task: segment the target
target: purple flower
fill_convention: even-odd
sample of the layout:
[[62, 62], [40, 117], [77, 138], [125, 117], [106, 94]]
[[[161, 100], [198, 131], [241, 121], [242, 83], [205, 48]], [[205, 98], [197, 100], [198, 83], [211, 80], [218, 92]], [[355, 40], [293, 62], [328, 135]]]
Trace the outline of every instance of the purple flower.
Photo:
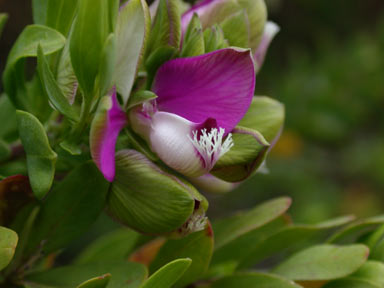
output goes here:
[[[147, 141], [151, 148], [165, 164], [182, 174], [189, 177], [197, 177], [208, 173], [213, 167], [218, 159], [228, 151], [233, 145], [230, 133], [244, 116], [250, 106], [254, 92], [255, 84], [255, 71], [253, 59], [250, 50], [234, 48], [227, 48], [195, 57], [174, 59], [163, 64], [158, 70], [153, 83], [152, 90], [158, 97], [132, 109], [129, 115], [129, 123], [135, 131]], [[99, 123], [108, 123], [108, 125], [99, 125], [100, 129], [92, 129], [100, 137], [91, 137], [96, 144], [90, 145], [94, 147], [92, 155], [99, 168], [108, 180], [112, 181], [114, 177], [114, 168], [110, 167], [114, 160], [114, 146], [118, 134], [123, 125], [121, 124], [125, 116], [115, 101], [110, 100], [108, 105], [101, 109]], [[115, 99], [115, 95], [110, 95], [108, 99]]]
[[157, 72], [152, 89], [159, 98], [134, 110], [130, 116], [131, 123], [135, 131], [145, 138], [149, 143], [152, 149], [166, 165], [189, 177], [197, 177], [207, 173], [212, 169], [218, 159], [228, 151], [233, 145], [230, 133], [246, 113], [252, 100], [255, 84], [255, 76], [254, 65], [250, 50], [228, 48], [195, 57], [175, 59], [164, 64]]

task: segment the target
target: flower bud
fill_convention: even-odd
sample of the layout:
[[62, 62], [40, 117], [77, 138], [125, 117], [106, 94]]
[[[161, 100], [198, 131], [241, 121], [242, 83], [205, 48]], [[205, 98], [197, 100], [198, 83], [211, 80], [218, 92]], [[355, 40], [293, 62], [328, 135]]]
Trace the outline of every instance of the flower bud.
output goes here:
[[157, 166], [140, 153], [134, 150], [121, 150], [116, 155], [116, 175], [109, 194], [107, 203], [109, 213], [118, 221], [140, 232], [151, 234], [165, 234], [177, 231], [182, 234], [187, 234], [191, 232], [198, 231], [204, 228], [205, 217], [204, 215], [207, 208], [207, 202], [197, 191], [192, 185], [165, 171]]

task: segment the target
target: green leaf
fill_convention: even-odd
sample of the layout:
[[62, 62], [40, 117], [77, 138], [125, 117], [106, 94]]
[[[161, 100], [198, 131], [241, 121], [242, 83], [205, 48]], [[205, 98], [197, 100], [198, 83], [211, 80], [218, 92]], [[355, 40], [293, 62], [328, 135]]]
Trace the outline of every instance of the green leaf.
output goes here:
[[45, 26], [37, 25], [30, 25], [25, 28], [16, 41], [9, 54], [3, 76], [4, 87], [7, 94], [11, 101], [17, 109], [27, 110], [33, 103], [37, 99], [29, 99], [26, 91], [24, 71], [24, 58], [29, 57], [37, 57], [37, 48], [40, 44], [46, 55], [56, 52], [64, 46], [65, 42], [65, 37], [55, 30]]
[[303, 242], [329, 229], [344, 225], [354, 219], [352, 216], [346, 216], [320, 223], [312, 225], [296, 225], [284, 227], [274, 232], [263, 239], [259, 239], [255, 244], [255, 242], [248, 248], [248, 252], [239, 265], [239, 269], [250, 267], [264, 259], [282, 252], [290, 248], [298, 246]]
[[122, 223], [139, 231], [152, 234], [171, 232], [181, 227], [193, 213], [195, 202], [192, 193], [197, 193], [191, 185], [184, 184], [176, 177], [163, 171], [149, 160], [143, 155], [133, 150], [122, 150], [117, 153], [115, 161], [116, 165], [116, 175], [115, 180], [112, 184], [108, 199], [108, 209], [111, 214]]
[[0, 35], [1, 37], [2, 32], [6, 22], [7, 22], [8, 18], [8, 14], [4, 13], [0, 13]]
[[64, 35], [67, 35], [70, 29], [73, 20], [75, 15], [78, 0], [45, 0], [48, 2], [46, 8], [46, 13], [45, 20], [44, 24], [58, 31]]
[[110, 33], [109, 10], [108, 1], [81, 0], [83, 1], [78, 1], [78, 13], [74, 23], [73, 29], [70, 40], [70, 52], [72, 65], [79, 83], [85, 94], [88, 102], [93, 97], [92, 93], [94, 89], [95, 79], [99, 72], [100, 64], [102, 57], [102, 53], [106, 39]]
[[33, 18], [34, 23], [44, 25], [46, 22], [46, 13], [48, 5], [48, 1], [50, 0], [32, 0], [32, 4]]
[[324, 280], [331, 280], [348, 276], [361, 267], [367, 259], [370, 250], [365, 246], [360, 244], [346, 246], [322, 245], [314, 246], [301, 251], [293, 255], [275, 268], [273, 272], [293, 280], [309, 281]]
[[98, 77], [99, 82], [100, 96], [105, 96], [112, 87], [113, 85], [112, 80], [115, 66], [116, 58], [116, 39], [115, 34], [111, 33], [106, 40], [103, 50], [100, 66], [99, 79]]
[[234, 14], [223, 21], [220, 25], [223, 31], [225, 37], [228, 41], [229, 45], [233, 46], [246, 48], [250, 47], [249, 44], [250, 31], [248, 31], [254, 27], [250, 28], [249, 25], [248, 18], [246, 12], [243, 10]]
[[201, 23], [199, 18], [197, 14], [194, 14], [189, 24], [184, 36], [184, 39], [181, 53], [181, 57], [188, 57], [197, 56], [205, 53], [205, 47], [203, 31]]
[[4, 94], [0, 96], [0, 123], [3, 123], [0, 127], [0, 138], [1, 138], [7, 141], [12, 142], [18, 138], [17, 125], [16, 115], [16, 111], [9, 99], [9, 98]]
[[17, 214], [24, 206], [33, 201], [34, 197], [30, 186], [28, 177], [21, 175], [15, 175], [5, 178], [0, 181], [0, 225], [9, 226], [12, 222]]
[[364, 280], [357, 279], [351, 278], [345, 278], [347, 279], [343, 279], [334, 281], [328, 283], [324, 286], [321, 287], [323, 288], [381, 288], [382, 286], [377, 285], [371, 282]]
[[179, 239], [170, 239], [165, 242], [157, 254], [155, 259], [150, 266], [150, 271], [154, 271], [158, 269], [162, 266], [171, 261], [180, 258], [190, 258], [192, 262], [190, 267], [173, 287], [186, 287], [187, 285], [196, 281], [207, 271], [213, 251], [213, 232], [211, 226], [209, 224], [204, 230], [191, 234], [186, 237]]
[[123, 260], [127, 258], [130, 252], [135, 248], [140, 236], [141, 235], [132, 230], [123, 228], [109, 233], [99, 238], [89, 245], [77, 258], [75, 262], [77, 264], [83, 264], [95, 262], [103, 260], [104, 261], [112, 261]]
[[49, 191], [52, 185], [55, 172], [55, 166], [57, 155], [51, 148], [44, 128], [37, 118], [27, 112], [17, 111], [17, 118], [19, 133], [27, 158], [28, 174], [33, 192], [38, 199], [42, 199]]
[[8, 159], [11, 155], [11, 150], [8, 144], [1, 139], [0, 140], [0, 162]]
[[78, 88], [78, 83], [72, 64], [70, 56], [70, 44], [71, 34], [73, 30], [71, 29], [70, 33], [67, 40], [60, 57], [57, 70], [57, 83], [59, 87], [63, 94], [71, 105], [73, 105]]
[[381, 216], [377, 216], [361, 220], [356, 221], [347, 226], [334, 234], [328, 239], [328, 243], [349, 243], [353, 242], [357, 239], [364, 234], [373, 230], [380, 225], [384, 224], [384, 215], [379, 215]]
[[285, 114], [285, 110], [283, 105], [279, 102], [271, 98], [263, 96], [257, 96], [253, 98], [250, 108], [239, 124], [241, 126], [253, 129], [261, 133], [268, 142], [272, 143], [276, 138], [278, 136], [284, 122]]
[[150, 35], [146, 52], [147, 58], [153, 52], [160, 47], [169, 46], [178, 49], [180, 45], [181, 35], [181, 15], [178, 1], [174, 0], [160, 0]]
[[351, 278], [369, 281], [379, 286], [380, 287], [384, 287], [384, 264], [380, 262], [376, 261], [367, 261], [359, 270], [352, 275], [351, 274]]
[[213, 229], [215, 232], [215, 251], [235, 240], [239, 237], [253, 230], [258, 229], [276, 219], [285, 213], [291, 204], [291, 199], [286, 197], [274, 199], [260, 205], [249, 211], [245, 212], [226, 218], [225, 218], [213, 223]]
[[28, 244], [28, 252], [34, 252], [36, 248], [43, 244], [42, 249], [45, 253], [49, 253], [63, 247], [75, 238], [83, 233], [97, 218], [103, 210], [109, 185], [97, 168], [92, 162], [86, 162], [75, 169], [51, 191], [42, 206], [35, 223], [34, 232]]
[[135, 77], [145, 50], [146, 42], [149, 34], [150, 26], [150, 16], [146, 2], [142, 0], [131, 0], [121, 8], [117, 21], [116, 36], [117, 34], [117, 60], [115, 70], [114, 78], [116, 82], [116, 89], [122, 97], [125, 105], [127, 103]]
[[19, 237], [19, 241], [16, 250], [15, 254], [11, 263], [7, 268], [5, 275], [8, 272], [13, 272], [18, 267], [25, 261], [24, 256], [24, 252], [29, 240], [30, 235], [34, 232], [32, 229], [37, 215], [40, 207], [35, 204], [37, 203], [31, 203], [25, 206], [21, 209], [12, 223], [11, 228], [18, 232]]
[[176, 283], [179, 278], [185, 273], [191, 264], [191, 259], [186, 258], [184, 259], [178, 259], [171, 262], [161, 268], [148, 278], [140, 288], [155, 288], [159, 287], [164, 288], [168, 288], [172, 287], [174, 283]]
[[14, 255], [18, 240], [18, 238], [17, 234], [13, 231], [7, 228], [3, 227], [0, 226], [0, 271], [4, 269], [11, 261]]
[[135, 93], [130, 97], [128, 102], [127, 105], [127, 109], [130, 109], [138, 105], [148, 101], [153, 100], [157, 98], [157, 95], [151, 91], [146, 90], [142, 90]]
[[232, 136], [234, 145], [231, 150], [218, 160], [211, 172], [213, 175], [227, 182], [239, 182], [244, 180], [253, 174], [260, 166], [263, 162], [268, 151], [269, 144], [259, 132], [254, 130], [238, 126], [232, 131]]
[[277, 275], [262, 273], [258, 273], [255, 272], [251, 273], [241, 273], [225, 277], [215, 281], [211, 284], [206, 287], [209, 288], [248, 288], [252, 287], [263, 288], [298, 288], [302, 287], [298, 285], [289, 280], [283, 278]]
[[106, 288], [111, 278], [111, 274], [108, 273], [101, 276], [90, 279], [84, 282], [77, 287], [78, 288]]
[[47, 287], [70, 288], [77, 287], [78, 284], [92, 278], [107, 274], [111, 274], [112, 276], [106, 288], [138, 288], [147, 276], [147, 271], [144, 265], [125, 261], [115, 262], [101, 261], [91, 264], [67, 266], [51, 269], [46, 271], [33, 273], [26, 276], [25, 282], [29, 284], [32, 287], [43, 288]]
[[70, 104], [68, 100], [64, 95], [58, 85], [49, 67], [49, 65], [43, 53], [41, 46], [38, 46], [38, 65], [40, 78], [50, 101], [57, 110], [66, 116], [70, 119], [75, 122], [79, 122], [79, 116]]

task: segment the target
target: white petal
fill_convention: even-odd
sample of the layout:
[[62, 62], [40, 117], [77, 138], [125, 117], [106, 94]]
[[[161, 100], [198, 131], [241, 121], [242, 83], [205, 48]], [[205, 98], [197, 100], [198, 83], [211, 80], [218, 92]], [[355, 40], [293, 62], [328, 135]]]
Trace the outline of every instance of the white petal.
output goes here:
[[203, 160], [199, 153], [195, 148], [193, 144], [189, 139], [196, 127], [196, 124], [185, 119], [175, 114], [164, 112], [156, 112], [152, 118], [152, 128], [149, 136], [152, 149], [160, 158], [164, 162], [170, 167], [186, 176], [193, 177], [197, 177], [207, 173]]

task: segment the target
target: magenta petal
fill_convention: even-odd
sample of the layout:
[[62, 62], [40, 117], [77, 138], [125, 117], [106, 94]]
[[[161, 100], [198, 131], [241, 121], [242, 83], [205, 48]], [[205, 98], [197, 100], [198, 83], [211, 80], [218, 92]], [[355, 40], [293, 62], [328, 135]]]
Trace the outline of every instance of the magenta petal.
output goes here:
[[253, 61], [250, 50], [227, 48], [195, 57], [175, 59], [167, 62], [160, 67], [155, 78], [153, 86], [153, 90], [158, 96], [157, 100], [158, 110], [171, 113], [176, 114], [194, 123], [202, 123], [208, 118], [215, 118], [218, 126], [225, 129], [226, 133], [230, 132], [237, 124], [245, 114], [248, 109], [253, 97], [255, 85], [255, 70]]
[[186, 30], [192, 18], [195, 13], [199, 15], [199, 16], [207, 11], [213, 10], [215, 7], [217, 2], [221, 2], [217, 0], [204, 0], [199, 3], [195, 5], [192, 7], [182, 15], [181, 20], [181, 26], [183, 34]]
[[116, 93], [114, 89], [111, 94], [103, 98], [99, 104], [99, 108], [92, 123], [90, 137], [91, 154], [93, 159], [97, 166], [103, 174], [106, 180], [113, 182], [115, 175], [115, 146], [120, 130], [126, 125], [127, 121], [126, 114], [121, 109], [117, 100]]

